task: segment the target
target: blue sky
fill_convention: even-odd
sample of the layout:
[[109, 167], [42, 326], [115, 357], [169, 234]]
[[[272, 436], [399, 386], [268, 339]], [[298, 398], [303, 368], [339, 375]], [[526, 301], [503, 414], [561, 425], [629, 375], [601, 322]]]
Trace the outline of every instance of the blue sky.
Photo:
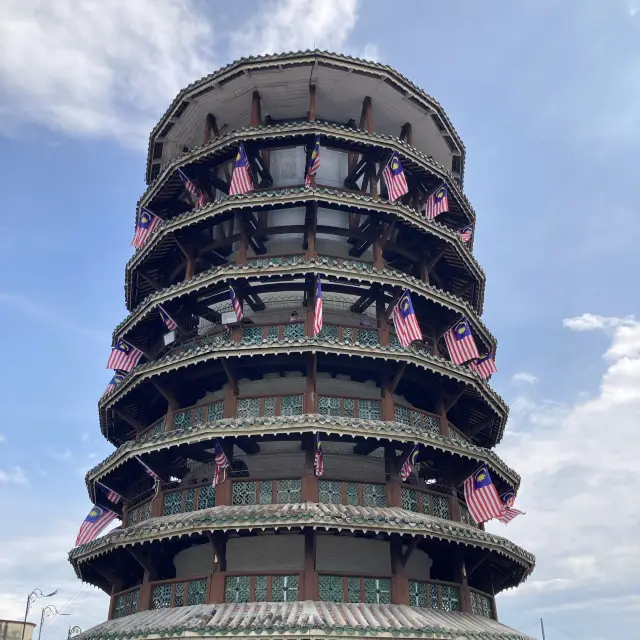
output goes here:
[[109, 378], [105, 366], [112, 328], [124, 317], [123, 278], [137, 201], [144, 188], [145, 138], [179, 88], [241, 55], [316, 47], [369, 57], [393, 66], [440, 101], [466, 144], [467, 154], [465, 190], [478, 215], [475, 251], [488, 277], [484, 320], [499, 340], [494, 386], [512, 404], [512, 413], [500, 454], [524, 476], [520, 500], [528, 515], [496, 530], [536, 553], [539, 566], [524, 586], [499, 598], [500, 620], [536, 637], [543, 616], [549, 640], [612, 640], [640, 634], [640, 546], [637, 535], [640, 507], [633, 490], [639, 484], [640, 326], [635, 275], [640, 267], [637, 215], [640, 124], [640, 0], [419, 1], [327, 0], [317, 4], [294, 0], [237, 3], [155, 0], [97, 2], [0, 0], [0, 226], [0, 326], [4, 340], [5, 373], [0, 391], [0, 511], [7, 516], [0, 531], [0, 618], [21, 618], [25, 596], [33, 587], [61, 590], [53, 602], [73, 615], [46, 622], [44, 639], [66, 638], [67, 623], [88, 627], [106, 618], [106, 597], [77, 583], [65, 555], [89, 506], [83, 474], [112, 449], [99, 435], [96, 404]]

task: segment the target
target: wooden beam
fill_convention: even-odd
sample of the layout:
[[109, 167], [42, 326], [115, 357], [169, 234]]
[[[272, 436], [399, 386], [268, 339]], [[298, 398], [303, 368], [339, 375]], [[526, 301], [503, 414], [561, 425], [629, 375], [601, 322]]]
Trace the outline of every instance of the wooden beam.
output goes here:
[[152, 379], [152, 384], [165, 399], [167, 401], [170, 410], [174, 410], [179, 408], [180, 404], [175, 395], [171, 392], [162, 384]]
[[216, 119], [211, 113], [208, 113], [205, 120], [205, 127], [203, 139], [203, 143], [208, 144], [211, 140], [211, 135], [214, 129], [216, 133], [214, 137], [218, 138]]
[[383, 317], [384, 322], [388, 321], [392, 313], [394, 308], [400, 300], [403, 294], [404, 294], [404, 290], [400, 289], [392, 298], [384, 312]]
[[407, 548], [402, 555], [401, 560], [402, 566], [406, 566], [410, 558], [414, 551], [417, 547], [419, 539], [419, 537], [415, 535], [411, 540]]
[[357, 455], [361, 455], [365, 456], [368, 455], [382, 446], [383, 446], [383, 443], [377, 440], [371, 438], [366, 440], [363, 442], [356, 444], [352, 452]]
[[488, 554], [484, 554], [481, 558], [471, 569], [467, 569], [467, 578], [470, 578], [473, 574], [485, 561], [489, 556]]
[[249, 437], [243, 437], [237, 437], [235, 440], [235, 445], [239, 448], [246, 454], [251, 455], [256, 454], [260, 452], [260, 445], [254, 440]]
[[135, 418], [131, 416], [126, 412], [117, 408], [113, 408], [113, 412], [123, 420], [137, 431], [142, 431], [148, 427], [145, 425]]
[[373, 116], [372, 101], [370, 96], [366, 96], [363, 101], [360, 122], [360, 129], [364, 129], [366, 124], [366, 129], [369, 134], [374, 132], [373, 120]]
[[258, 127], [262, 124], [261, 103], [261, 97], [258, 91], [254, 91], [252, 95], [252, 100], [250, 118], [250, 126], [254, 127]]
[[407, 363], [402, 363], [399, 367], [391, 381], [388, 386], [389, 391], [392, 395], [394, 393], [407, 367]]
[[446, 245], [443, 247], [426, 261], [425, 264], [426, 267], [429, 272], [434, 268], [436, 264], [448, 249], [448, 245]]
[[400, 139], [405, 141], [411, 146], [413, 146], [412, 128], [411, 123], [407, 122], [402, 126], [400, 134]]
[[462, 387], [462, 389], [452, 396], [447, 397], [443, 394], [441, 402], [442, 402], [442, 408], [446, 414], [453, 407], [466, 391], [466, 387]]
[[469, 437], [471, 438], [475, 437], [478, 433], [486, 427], [492, 425], [495, 419], [492, 417], [481, 423], [472, 429], [469, 430]]
[[220, 361], [227, 377], [229, 384], [233, 390], [234, 395], [238, 396], [238, 381], [232, 366], [225, 359], [221, 359]]
[[218, 531], [219, 532], [206, 532], [211, 546], [218, 561], [218, 572], [223, 572], [227, 570], [226, 551], [226, 537], [223, 533]]
[[141, 270], [137, 271], [141, 277], [151, 286], [157, 291], [159, 291], [163, 288], [161, 284], [155, 279]]
[[[153, 564], [150, 560], [147, 555], [134, 550], [130, 547], [127, 547], [127, 551], [131, 556], [140, 566], [143, 570], [148, 572], [151, 576], [155, 576], [156, 571]], [[154, 577], [151, 578], [153, 581]]]
[[309, 113], [308, 117], [309, 121], [315, 121], [316, 117], [316, 84], [309, 84]]

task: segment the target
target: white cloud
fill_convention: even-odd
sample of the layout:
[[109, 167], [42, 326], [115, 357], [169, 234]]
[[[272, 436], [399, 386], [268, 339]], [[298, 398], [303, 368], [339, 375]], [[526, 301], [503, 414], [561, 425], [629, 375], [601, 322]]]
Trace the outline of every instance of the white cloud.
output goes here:
[[502, 525], [490, 525], [490, 529], [507, 536], [538, 554], [538, 566], [531, 583], [522, 590], [523, 595], [540, 591], [535, 584], [549, 585], [579, 599], [578, 590], [623, 590], [636, 582], [640, 572], [640, 542], [637, 536], [637, 524], [640, 520], [640, 503], [635, 498], [635, 488], [640, 482], [640, 467], [637, 462], [640, 438], [636, 419], [640, 412], [640, 323], [629, 318], [604, 318], [588, 314], [564, 322], [565, 326], [575, 330], [601, 329], [611, 340], [606, 354], [607, 364], [598, 391], [585, 399], [581, 396], [574, 404], [561, 404], [549, 401], [538, 403], [527, 400], [514, 403], [511, 421], [516, 435], [505, 440], [499, 451], [505, 460], [521, 473], [523, 479], [518, 501], [527, 515], [514, 520], [506, 531]]
[[533, 385], [539, 381], [539, 378], [533, 374], [526, 372], [519, 372], [514, 374], [511, 380], [511, 382], [515, 384], [522, 383]]
[[[245, 25], [232, 34], [231, 40], [234, 57], [245, 56], [251, 54], [263, 54], [314, 48], [334, 50], [342, 48], [357, 21], [357, 0], [324, 0], [320, 2], [311, 3], [306, 0], [283, 0], [278, 3], [273, 0], [268, 3], [263, 3], [261, 12], [255, 16]], [[374, 45], [367, 45], [372, 53]]]
[[183, 86], [209, 72], [213, 66], [211, 48], [213, 34], [211, 24], [198, 10], [194, 0], [113, 0], [109, 2], [65, 0], [29, 0], [4, 0], [0, 5], [0, 84], [3, 88], [0, 104], [0, 123], [9, 132], [16, 125], [33, 122], [74, 135], [116, 138], [125, 144], [137, 146], [144, 145], [149, 132], [158, 117]]
[[15, 465], [11, 470], [7, 471], [0, 470], [0, 484], [17, 484], [26, 486], [30, 486], [29, 482], [26, 475], [21, 467]]

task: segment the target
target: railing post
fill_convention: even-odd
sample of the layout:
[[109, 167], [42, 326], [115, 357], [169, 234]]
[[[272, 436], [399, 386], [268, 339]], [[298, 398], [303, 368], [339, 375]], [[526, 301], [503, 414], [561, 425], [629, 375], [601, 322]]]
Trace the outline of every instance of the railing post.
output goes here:
[[225, 572], [219, 571], [215, 571], [211, 579], [210, 596], [206, 604], [219, 604], [224, 602], [225, 598]]
[[316, 600], [318, 589], [318, 576], [315, 565], [316, 545], [316, 531], [313, 529], [305, 529], [304, 532], [305, 539], [304, 572], [303, 590], [301, 600]]
[[151, 601], [152, 591], [150, 581], [150, 577], [149, 572], [145, 569], [143, 577], [143, 581], [140, 587], [139, 597], [137, 611], [139, 612], [144, 611], [150, 609], [151, 605]]
[[151, 517], [160, 517], [163, 515], [164, 507], [164, 492], [160, 486], [158, 489], [151, 502]]
[[226, 506], [231, 505], [232, 499], [232, 481], [228, 478], [223, 482], [216, 486], [215, 505], [218, 506]]
[[472, 613], [471, 600], [471, 594], [468, 582], [468, 578], [464, 558], [460, 552], [456, 552], [454, 560], [455, 564], [455, 581], [460, 584], [460, 589], [461, 611], [464, 613]]
[[403, 557], [402, 540], [400, 536], [393, 534], [390, 540], [390, 547], [392, 574], [391, 583], [392, 581], [392, 604], [400, 604], [409, 605], [409, 589], [408, 582], [405, 571], [405, 566], [403, 562]]
[[302, 502], [318, 502], [319, 498], [319, 480], [315, 473], [315, 468], [314, 464], [315, 456], [315, 434], [303, 434], [302, 436], [305, 447], [305, 468], [304, 475], [302, 479], [301, 498]]

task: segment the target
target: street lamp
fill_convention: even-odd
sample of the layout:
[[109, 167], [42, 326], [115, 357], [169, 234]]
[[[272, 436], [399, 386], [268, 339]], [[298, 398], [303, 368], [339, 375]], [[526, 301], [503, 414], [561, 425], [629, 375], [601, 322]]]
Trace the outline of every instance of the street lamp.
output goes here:
[[54, 605], [49, 605], [42, 608], [41, 620], [39, 629], [38, 640], [40, 640], [43, 626], [46, 618], [53, 615], [71, 615], [68, 613], [62, 613], [58, 611]]
[[25, 610], [24, 621], [21, 640], [24, 640], [24, 637], [28, 614], [32, 604], [39, 598], [46, 598], [51, 597], [57, 594], [57, 589], [52, 592], [44, 595], [40, 589], [34, 589], [28, 596]]
[[76, 625], [77, 626], [70, 627], [68, 633], [68, 640], [69, 640], [74, 636], [77, 634], [81, 633], [81, 629], [80, 627]]

